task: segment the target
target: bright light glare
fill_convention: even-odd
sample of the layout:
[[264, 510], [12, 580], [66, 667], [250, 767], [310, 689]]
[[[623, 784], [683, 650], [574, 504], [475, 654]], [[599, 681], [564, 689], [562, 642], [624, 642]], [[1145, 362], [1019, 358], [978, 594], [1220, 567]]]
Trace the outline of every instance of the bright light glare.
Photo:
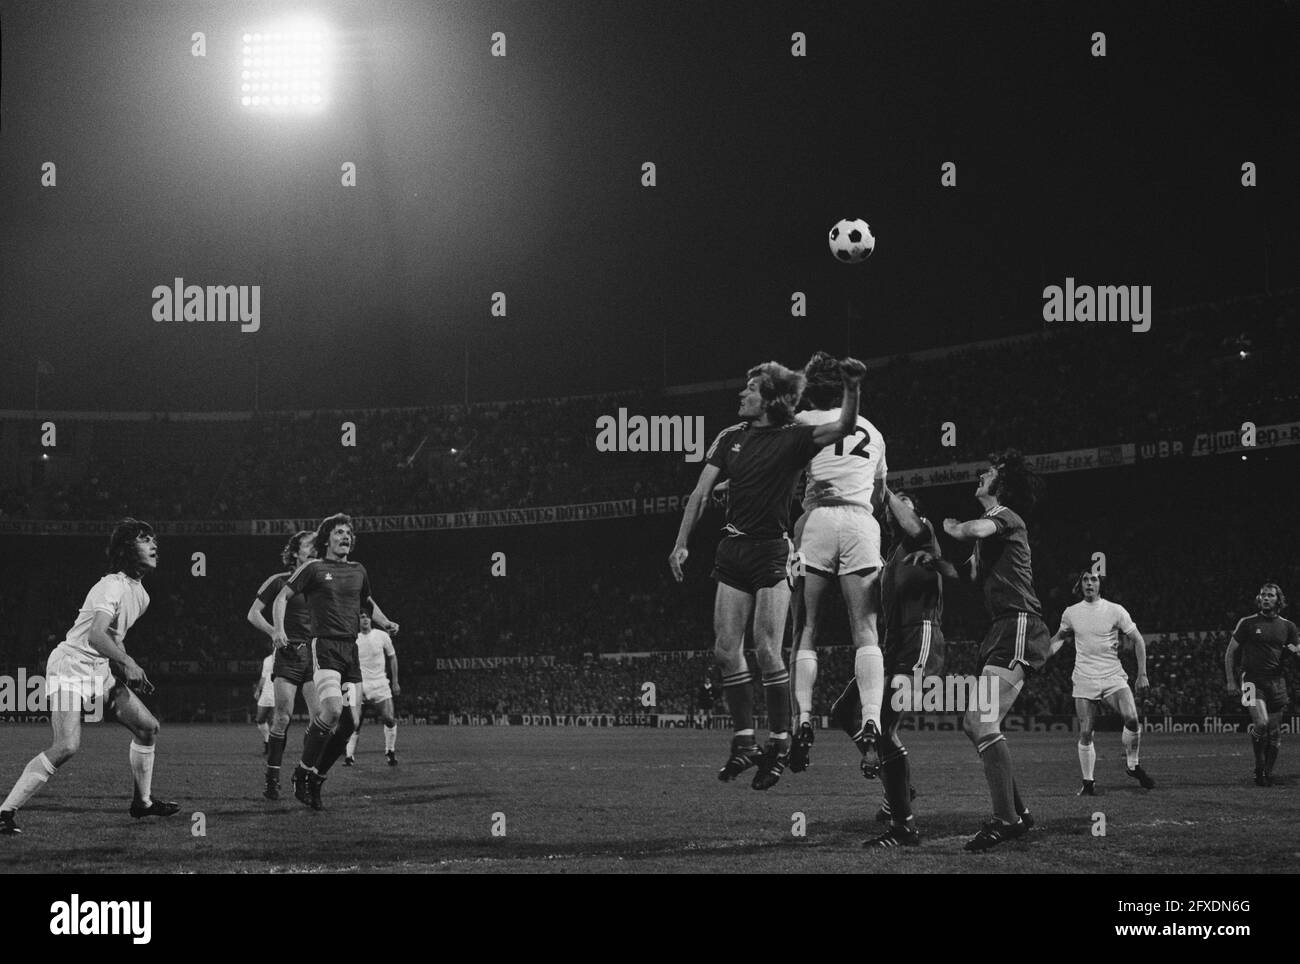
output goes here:
[[239, 103], [260, 113], [317, 113], [328, 105], [330, 58], [333, 50], [330, 31], [320, 22], [301, 19], [266, 25], [264, 31], [242, 34], [244, 41]]

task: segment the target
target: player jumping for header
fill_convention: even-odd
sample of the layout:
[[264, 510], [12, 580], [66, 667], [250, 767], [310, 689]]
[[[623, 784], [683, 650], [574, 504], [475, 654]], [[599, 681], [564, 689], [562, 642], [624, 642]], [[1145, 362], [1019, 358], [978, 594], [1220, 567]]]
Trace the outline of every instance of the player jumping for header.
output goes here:
[[276, 596], [273, 607], [274, 625], [273, 646], [286, 646], [285, 615], [289, 599], [300, 592], [306, 598], [314, 634], [311, 644], [311, 656], [319, 710], [305, 733], [302, 760], [293, 773], [295, 797], [315, 810], [322, 810], [321, 789], [329, 770], [343, 753], [356, 723], [351, 712], [344, 709], [343, 684], [360, 684], [362, 677], [358, 663], [357, 640], [362, 605], [371, 606], [376, 624], [395, 635], [399, 626], [388, 619], [371, 596], [369, 578], [363, 565], [348, 559], [356, 541], [351, 517], [340, 513], [324, 519], [316, 531], [315, 544], [319, 558], [310, 559], [300, 565]]
[[[820, 450], [808, 465], [802, 515], [794, 528], [803, 585], [803, 620], [791, 666], [798, 716], [789, 763], [792, 772], [807, 770], [815, 734], [811, 719], [818, 664], [816, 645], [820, 604], [831, 581], [837, 578], [847, 610], [854, 647], [855, 679], [863, 711], [860, 729], [851, 735], [873, 767], [878, 762], [877, 744], [881, 731], [880, 712], [885, 685], [883, 657], [877, 633], [877, 588], [881, 559], [881, 533], [873, 511], [881, 504], [886, 473], [885, 442], [880, 431], [859, 413], [849, 436]], [[841, 378], [838, 361], [824, 352], [815, 353], [805, 367], [806, 384], [803, 397], [811, 407], [795, 415], [799, 424], [818, 425], [840, 421]]]
[[54, 744], [29, 762], [0, 808], [0, 834], [20, 834], [15, 815], [79, 749], [83, 711], [88, 704], [100, 706], [133, 734], [128, 755], [135, 789], [129, 812], [133, 818], [174, 815], [180, 805], [152, 797], [151, 790], [158, 722], [133, 690], [148, 693], [153, 689], [143, 669], [124, 651], [125, 634], [147, 609], [150, 599], [142, 583], [143, 575], [156, 569], [158, 556], [156, 536], [148, 524], [128, 517], [116, 524], [108, 546], [109, 572], [91, 588], [66, 639], [53, 650], [47, 662], [46, 679]]
[[[737, 412], [745, 421], [722, 431], [712, 443], [705, 466], [689, 498], [669, 562], [675, 580], [682, 581], [689, 540], [717, 481], [730, 478], [727, 520], [716, 554], [713, 575], [718, 584], [714, 606], [715, 654], [723, 674], [723, 687], [735, 728], [729, 757], [718, 778], [728, 782], [750, 767], [762, 764], [751, 786], [762, 791], [774, 786], [787, 765], [791, 746], [789, 677], [781, 652], [791, 593], [789, 580], [794, 549], [788, 537], [790, 505], [797, 476], [820, 449], [846, 438], [856, 426], [860, 385], [866, 366], [852, 358], [839, 362], [843, 396], [839, 419], [818, 425], [799, 425], [792, 420], [803, 385], [803, 375], [771, 361], [750, 369]], [[761, 754], [755, 740], [752, 678], [742, 646], [750, 620], [768, 708], [770, 737], [766, 752]]]
[[[1251, 719], [1249, 730], [1255, 761], [1255, 783], [1259, 786], [1275, 785], [1273, 773], [1280, 746], [1281, 716], [1289, 702], [1281, 662], [1284, 648], [1300, 656], [1300, 640], [1295, 623], [1279, 615], [1286, 605], [1285, 597], [1277, 583], [1268, 582], [1261, 587], [1256, 597], [1258, 613], [1240, 620], [1234, 630], [1225, 654], [1225, 671], [1229, 693], [1240, 696], [1246, 688], [1245, 702]], [[1243, 665], [1240, 686], [1234, 664], [1239, 649]]]
[[1122, 740], [1126, 758], [1126, 772], [1148, 790], [1156, 785], [1139, 764], [1140, 728], [1134, 696], [1118, 655], [1121, 637], [1134, 645], [1137, 663], [1136, 690], [1140, 694], [1148, 688], [1145, 642], [1130, 615], [1123, 606], [1101, 597], [1101, 575], [1088, 569], [1080, 574], [1076, 589], [1083, 599], [1063, 611], [1059, 630], [1052, 639], [1049, 655], [1055, 654], [1066, 642], [1073, 642], [1076, 654], [1073, 676], [1073, 691], [1080, 732], [1078, 752], [1083, 784], [1077, 795], [1095, 796], [1094, 771], [1096, 755], [1093, 737], [1097, 704], [1104, 702], [1120, 714], [1123, 722]]

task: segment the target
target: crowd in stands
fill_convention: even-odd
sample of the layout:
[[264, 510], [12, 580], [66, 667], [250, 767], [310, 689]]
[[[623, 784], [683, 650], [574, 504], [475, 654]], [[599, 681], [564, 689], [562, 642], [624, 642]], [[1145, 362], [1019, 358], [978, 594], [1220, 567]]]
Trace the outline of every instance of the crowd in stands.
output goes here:
[[[91, 423], [88, 431], [70, 433], [78, 477], [0, 491], [0, 518], [100, 518], [127, 513], [154, 519], [305, 517], [320, 514], [322, 499], [362, 516], [562, 504], [688, 492], [700, 468], [675, 453], [598, 452], [596, 418], [617, 413], [704, 416], [707, 439], [735, 421], [735, 388], [688, 394], [623, 393], [592, 397], [412, 409], [253, 415], [234, 422]], [[890, 468], [909, 469], [979, 460], [993, 449], [1013, 445], [1033, 454], [1124, 442], [1188, 441], [1200, 432], [1300, 419], [1300, 387], [1291, 368], [1300, 351], [1300, 292], [1167, 312], [1149, 332], [1135, 333], [1122, 326], [1058, 326], [1046, 333], [992, 346], [955, 348], [941, 357], [895, 359], [871, 368], [864, 386], [863, 411], [886, 436]], [[941, 445], [939, 427], [949, 421], [957, 426], [955, 445]], [[355, 426], [355, 445], [344, 444], [344, 421]], [[6, 483], [22, 472], [0, 472]], [[805, 359], [784, 359], [797, 368]]]

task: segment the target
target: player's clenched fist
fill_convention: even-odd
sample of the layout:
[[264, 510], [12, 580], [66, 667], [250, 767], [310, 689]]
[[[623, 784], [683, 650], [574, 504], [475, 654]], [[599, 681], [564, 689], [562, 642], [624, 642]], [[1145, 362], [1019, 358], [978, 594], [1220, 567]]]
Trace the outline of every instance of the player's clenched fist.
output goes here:
[[854, 383], [860, 382], [865, 376], [867, 370], [864, 363], [854, 358], [849, 357], [839, 361], [840, 372], [844, 381]]
[[678, 546], [670, 553], [669, 560], [669, 565], [675, 579], [679, 583], [683, 581], [683, 566], [689, 554], [689, 550], [683, 546]]

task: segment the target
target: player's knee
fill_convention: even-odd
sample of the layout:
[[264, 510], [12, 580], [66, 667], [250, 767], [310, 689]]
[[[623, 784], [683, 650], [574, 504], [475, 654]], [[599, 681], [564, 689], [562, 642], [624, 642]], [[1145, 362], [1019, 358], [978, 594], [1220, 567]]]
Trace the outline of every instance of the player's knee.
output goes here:
[[277, 708], [272, 718], [271, 723], [272, 731], [281, 736], [287, 729], [290, 721], [290, 712]]
[[1138, 732], [1139, 728], [1139, 719], [1135, 716], [1125, 716], [1123, 719], [1123, 725], [1125, 729], [1131, 732]]
[[976, 707], [972, 707], [966, 711], [964, 720], [967, 736], [980, 752], [993, 743], [1002, 738], [999, 721], [989, 718]]
[[1079, 736], [1079, 744], [1082, 746], [1089, 746], [1093, 743], [1094, 731], [1090, 728], [1088, 729], [1081, 729]]
[[68, 736], [54, 743], [52, 747], [46, 753], [46, 758], [57, 768], [69, 761], [80, 749], [80, 740], [79, 736]]

